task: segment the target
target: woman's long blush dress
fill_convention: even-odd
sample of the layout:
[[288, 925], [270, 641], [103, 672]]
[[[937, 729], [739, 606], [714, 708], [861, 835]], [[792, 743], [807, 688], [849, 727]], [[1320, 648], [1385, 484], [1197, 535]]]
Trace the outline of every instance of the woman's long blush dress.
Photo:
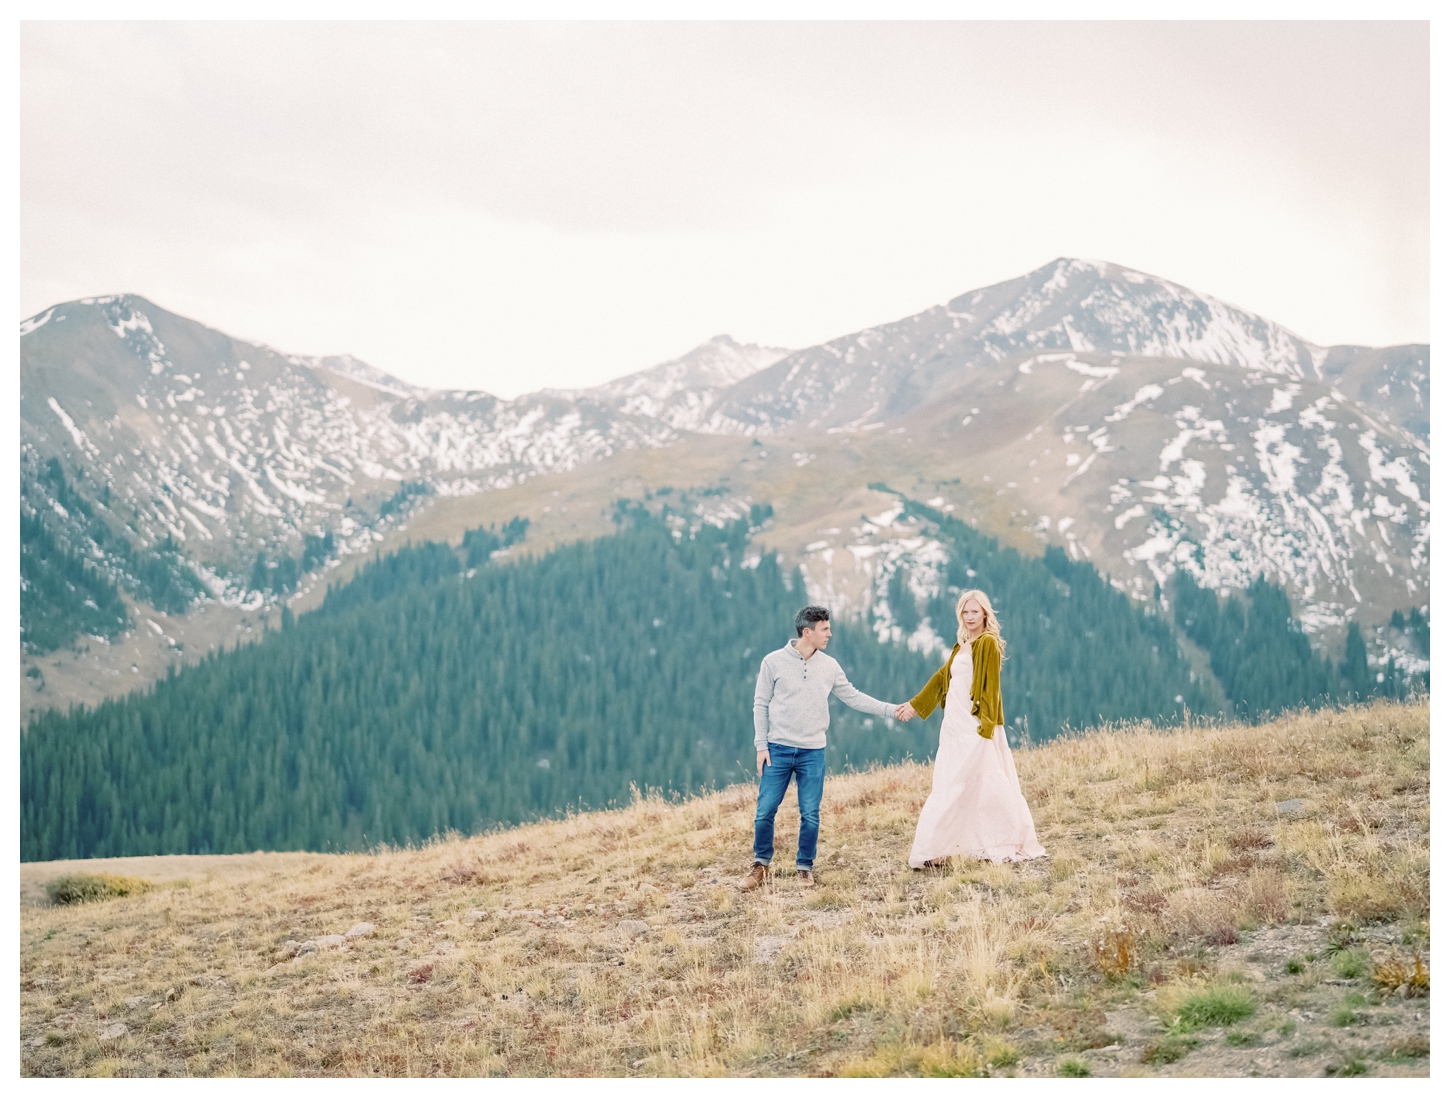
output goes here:
[[910, 867], [920, 867], [933, 860], [955, 856], [989, 860], [994, 863], [1031, 859], [1047, 855], [1038, 841], [1031, 813], [1025, 801], [1004, 728], [996, 728], [990, 741], [978, 734], [979, 720], [971, 712], [972, 663], [970, 646], [962, 645], [953, 662], [929, 796], [921, 812], [909, 858]]

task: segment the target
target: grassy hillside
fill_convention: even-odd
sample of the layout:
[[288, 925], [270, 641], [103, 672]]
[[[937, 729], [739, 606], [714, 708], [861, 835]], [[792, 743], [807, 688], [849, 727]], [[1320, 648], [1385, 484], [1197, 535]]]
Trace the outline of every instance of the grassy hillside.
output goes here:
[[[104, 869], [149, 877], [162, 887], [137, 895], [69, 907], [23, 906], [20, 938], [22, 1075], [104, 1075], [1427, 1075], [1429, 1068], [1429, 705], [1378, 705], [1294, 715], [1262, 727], [1111, 728], [1017, 753], [1020, 775], [1049, 859], [1003, 868], [963, 862], [942, 870], [910, 872], [904, 858], [931, 773], [912, 763], [827, 780], [818, 887], [803, 889], [788, 875], [748, 897], [730, 887], [747, 862], [754, 789], [745, 785], [679, 804], [648, 797], [622, 809], [370, 855], [281, 855], [189, 860], [179, 881], [167, 858], [22, 866], [25, 893], [69, 872]], [[334, 948], [324, 938], [363, 922], [373, 930]], [[789, 801], [780, 823], [785, 850], [795, 839]], [[320, 942], [292, 960], [286, 942]]]

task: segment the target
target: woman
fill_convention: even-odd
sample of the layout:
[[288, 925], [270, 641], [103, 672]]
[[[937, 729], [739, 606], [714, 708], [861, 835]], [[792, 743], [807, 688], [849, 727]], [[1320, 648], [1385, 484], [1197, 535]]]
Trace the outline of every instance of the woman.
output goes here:
[[969, 590], [955, 604], [959, 635], [950, 657], [915, 698], [897, 708], [897, 720], [909, 720], [913, 713], [925, 720], [940, 704], [945, 708], [930, 794], [921, 812], [908, 862], [914, 868], [941, 864], [954, 855], [1000, 862], [1045, 857], [1024, 797], [1002, 724], [1002, 704], [999, 675], [1003, 646], [999, 624], [987, 596], [981, 590]]

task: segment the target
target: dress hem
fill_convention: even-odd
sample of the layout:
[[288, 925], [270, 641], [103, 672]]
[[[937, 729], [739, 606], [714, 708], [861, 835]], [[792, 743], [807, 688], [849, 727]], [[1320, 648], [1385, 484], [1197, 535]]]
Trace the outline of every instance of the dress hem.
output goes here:
[[998, 848], [991, 850], [961, 851], [935, 855], [925, 858], [909, 858], [908, 865], [912, 868], [924, 868], [929, 861], [954, 857], [970, 858], [995, 864], [1013, 863], [1048, 857], [1045, 849], [1040, 853], [1033, 854], [1022, 851], [1019, 846], [1005, 851]]

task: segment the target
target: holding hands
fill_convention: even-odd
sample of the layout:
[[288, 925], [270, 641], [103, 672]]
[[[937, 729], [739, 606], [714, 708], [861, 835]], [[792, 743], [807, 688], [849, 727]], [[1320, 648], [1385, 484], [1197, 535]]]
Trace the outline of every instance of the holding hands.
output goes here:
[[909, 702], [899, 704], [896, 708], [894, 714], [896, 721], [908, 721], [917, 715]]

